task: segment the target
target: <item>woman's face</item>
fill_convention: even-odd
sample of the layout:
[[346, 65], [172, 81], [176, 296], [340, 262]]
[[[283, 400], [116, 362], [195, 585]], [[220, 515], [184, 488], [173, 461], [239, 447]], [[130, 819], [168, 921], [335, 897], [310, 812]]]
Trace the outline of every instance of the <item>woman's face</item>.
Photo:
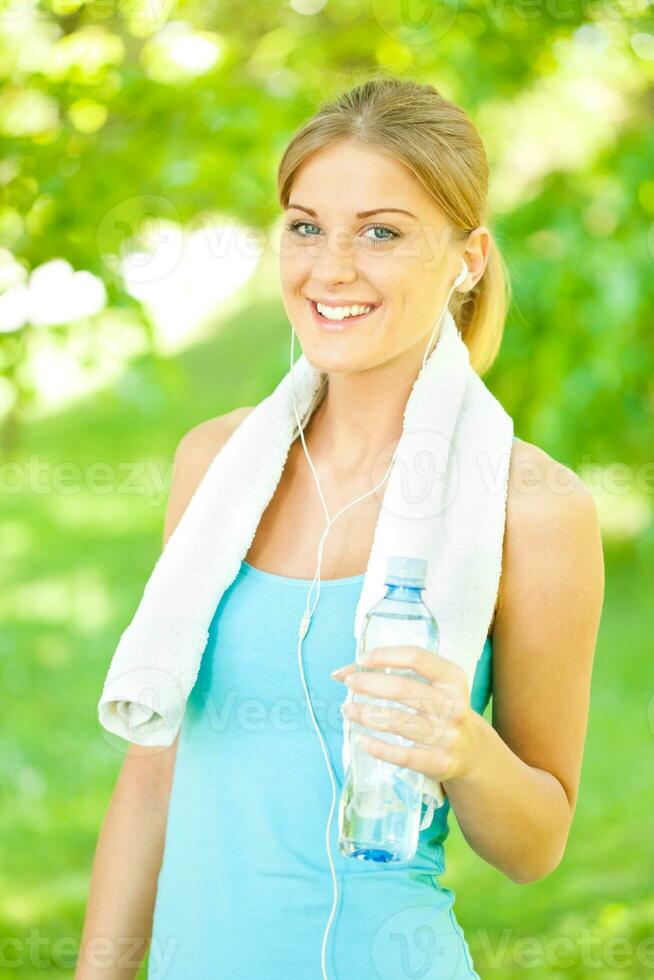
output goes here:
[[[347, 372], [370, 369], [414, 351], [417, 361], [421, 360], [436, 321], [442, 311], [454, 279], [461, 270], [463, 246], [457, 243], [443, 214], [410, 171], [387, 154], [343, 140], [313, 154], [298, 171], [292, 187], [280, 245], [280, 278], [284, 307], [309, 361], [324, 372]], [[373, 307], [371, 312], [335, 322], [321, 317], [312, 300], [335, 308], [353, 304]]]

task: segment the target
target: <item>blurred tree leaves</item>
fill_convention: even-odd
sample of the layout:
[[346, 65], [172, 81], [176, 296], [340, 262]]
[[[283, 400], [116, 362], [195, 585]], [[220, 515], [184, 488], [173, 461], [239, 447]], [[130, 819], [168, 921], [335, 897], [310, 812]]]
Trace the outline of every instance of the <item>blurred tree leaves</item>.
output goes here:
[[[323, 5], [217, 2], [178, 0], [1, 0], [0, 11], [0, 243], [27, 271], [59, 256], [103, 279], [111, 306], [140, 310], [106, 257], [119, 252], [147, 214], [187, 222], [204, 211], [222, 211], [263, 230], [276, 218], [275, 171], [289, 136], [324, 98], [369, 76], [378, 67], [426, 80], [463, 106], [480, 126], [497, 180], [492, 190], [491, 223], [511, 270], [515, 298], [499, 361], [486, 380], [514, 416], [517, 432], [575, 467], [582, 452], [598, 460], [646, 461], [651, 454], [654, 357], [651, 326], [654, 254], [654, 44], [652, 23], [645, 0], [609, 5], [517, 2], [404, 4], [390, 0], [331, 0]], [[0, 372], [19, 388], [24, 326], [0, 335]], [[101, 329], [91, 316], [87, 329]]]

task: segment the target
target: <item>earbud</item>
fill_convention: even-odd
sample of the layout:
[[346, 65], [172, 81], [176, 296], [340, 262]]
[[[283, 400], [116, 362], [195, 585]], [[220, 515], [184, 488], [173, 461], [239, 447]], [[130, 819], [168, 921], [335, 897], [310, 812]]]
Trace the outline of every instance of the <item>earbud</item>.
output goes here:
[[469, 272], [467, 265], [465, 261], [463, 261], [463, 267], [461, 271], [454, 282], [454, 288], [464, 282]]

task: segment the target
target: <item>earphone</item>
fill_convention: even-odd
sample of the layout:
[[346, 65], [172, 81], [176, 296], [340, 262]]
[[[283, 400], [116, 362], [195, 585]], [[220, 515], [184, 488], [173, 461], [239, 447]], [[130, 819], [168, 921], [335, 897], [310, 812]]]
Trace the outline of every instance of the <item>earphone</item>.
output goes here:
[[[308, 631], [320, 594], [320, 571], [324, 541], [334, 521], [347, 509], [376, 491], [384, 482], [388, 476], [395, 461], [395, 456], [399, 447], [399, 440], [385, 475], [373, 489], [352, 501], [330, 518], [318, 478], [307, 448], [302, 425], [297, 409], [294, 380], [294, 344], [295, 332], [291, 324], [290, 366], [291, 374], [291, 385], [295, 418], [305, 454], [314, 478], [327, 523], [318, 546], [317, 567], [306, 597], [306, 607], [298, 629], [298, 642], [297, 651], [299, 671], [306, 701], [310, 711], [312, 722], [318, 736], [331, 783], [332, 797], [325, 830], [326, 846], [332, 880], [333, 894], [332, 905], [323, 936], [321, 954], [321, 963], [323, 980], [328, 980], [325, 958], [327, 940], [338, 899], [338, 888], [330, 843], [331, 825], [337, 797], [336, 783], [327, 748], [315, 714], [305, 677], [302, 658], [302, 643]], [[434, 335], [447, 309], [450, 297], [455, 288], [466, 280], [469, 271], [467, 265], [463, 260], [463, 267], [453, 283], [442, 311], [435, 323], [423, 357], [421, 370], [424, 368]], [[312, 609], [308, 604], [316, 580], [318, 584], [316, 597]]]
[[463, 267], [461, 271], [455, 280], [453, 286], [453, 288], [463, 283], [467, 277], [469, 271], [467, 265], [465, 261], [463, 261]]

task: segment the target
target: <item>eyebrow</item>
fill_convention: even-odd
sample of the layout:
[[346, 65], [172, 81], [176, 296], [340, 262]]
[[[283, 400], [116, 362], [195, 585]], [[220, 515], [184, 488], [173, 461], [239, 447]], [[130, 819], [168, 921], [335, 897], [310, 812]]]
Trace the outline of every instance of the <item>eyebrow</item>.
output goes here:
[[[359, 212], [356, 215], [357, 218], [365, 218], [380, 213], [392, 212], [405, 214], [412, 218], [418, 220], [416, 216], [410, 212], [400, 208], [388, 207], [384, 208], [380, 208]], [[314, 210], [305, 206], [293, 203], [289, 203], [287, 206], [288, 209], [293, 208], [303, 211], [316, 218], [318, 213]]]

